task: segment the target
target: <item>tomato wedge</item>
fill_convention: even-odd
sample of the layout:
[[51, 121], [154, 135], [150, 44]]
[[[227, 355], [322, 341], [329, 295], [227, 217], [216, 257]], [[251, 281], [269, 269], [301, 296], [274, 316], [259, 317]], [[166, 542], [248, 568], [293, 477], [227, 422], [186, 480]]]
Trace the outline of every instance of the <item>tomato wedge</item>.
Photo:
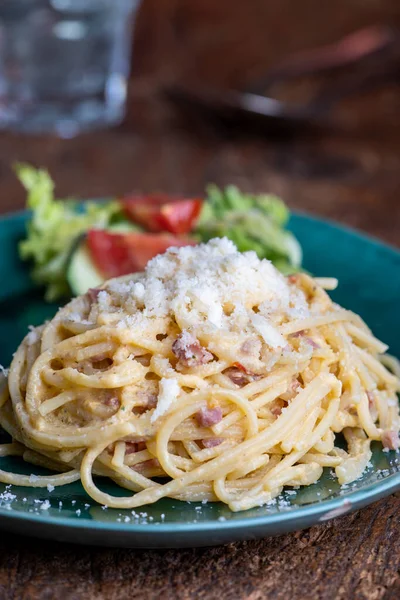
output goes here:
[[180, 238], [167, 234], [136, 233], [118, 234], [102, 230], [93, 229], [87, 232], [87, 244], [91, 257], [99, 270], [107, 279], [145, 270], [144, 269], [148, 261], [155, 256], [164, 252], [171, 246], [179, 246], [196, 245], [195, 241], [188, 238], [180, 237]]
[[195, 225], [200, 214], [203, 202], [201, 199], [173, 198], [167, 195], [161, 194], [152, 194], [154, 195], [128, 197], [120, 201], [127, 215], [133, 222], [141, 225], [152, 232], [161, 232], [166, 231], [177, 235], [190, 233]]

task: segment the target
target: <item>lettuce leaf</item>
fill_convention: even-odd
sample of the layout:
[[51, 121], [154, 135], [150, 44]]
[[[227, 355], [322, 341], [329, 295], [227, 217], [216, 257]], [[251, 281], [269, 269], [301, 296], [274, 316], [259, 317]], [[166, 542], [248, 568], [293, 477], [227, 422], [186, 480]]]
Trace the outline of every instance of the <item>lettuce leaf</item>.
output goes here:
[[235, 243], [240, 251], [254, 250], [260, 258], [266, 258], [272, 261], [278, 269], [287, 274], [297, 271], [300, 267], [302, 259], [302, 253], [300, 245], [292, 233], [285, 229], [291, 214], [284, 202], [279, 198], [273, 195], [256, 195], [242, 193], [236, 186], [231, 186], [221, 189], [214, 185], [210, 185], [207, 189], [207, 196], [196, 231], [202, 242], [215, 237], [227, 237]]
[[33, 261], [32, 277], [35, 282], [46, 287], [45, 296], [46, 300], [53, 301], [69, 293], [69, 288], [66, 277], [66, 268], [71, 251], [77, 238], [89, 229], [94, 227], [101, 228], [107, 227], [113, 219], [117, 219], [120, 212], [119, 204], [115, 201], [101, 202], [87, 202], [82, 210], [76, 202], [69, 200], [64, 201], [55, 199], [54, 194], [54, 183], [46, 170], [36, 169], [29, 165], [23, 164], [18, 164], [15, 169], [19, 179], [27, 191], [27, 206], [33, 213], [27, 225], [27, 236], [19, 245], [20, 257], [24, 260], [29, 260]]

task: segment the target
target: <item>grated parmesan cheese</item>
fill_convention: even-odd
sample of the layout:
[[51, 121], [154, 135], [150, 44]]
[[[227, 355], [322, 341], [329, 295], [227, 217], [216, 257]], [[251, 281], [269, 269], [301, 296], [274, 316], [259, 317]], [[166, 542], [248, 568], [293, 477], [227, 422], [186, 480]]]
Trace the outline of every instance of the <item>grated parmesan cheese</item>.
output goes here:
[[77, 323], [85, 325], [90, 325], [92, 324], [91, 321], [90, 321], [86, 319], [82, 319], [82, 316], [78, 313], [80, 312], [70, 312], [68, 316], [68, 320], [74, 323]]
[[29, 345], [34, 345], [40, 338], [40, 337], [35, 327], [31, 325], [28, 326], [29, 332], [26, 337], [26, 343]]
[[14, 500], [16, 499], [16, 495], [8, 491], [6, 487], [6, 491], [0, 493], [0, 506], [3, 506], [3, 503], [10, 503]]
[[9, 369], [8, 369], [4, 367], [0, 363], [0, 375], [5, 378], [7, 378], [9, 373]]
[[[110, 295], [105, 290], [101, 290], [98, 295], [97, 297], [97, 301], [99, 306], [101, 310], [105, 310], [105, 311], [109, 308], [111, 301]], [[123, 286], [122, 282], [120, 285]]]
[[51, 506], [50, 502], [47, 499], [43, 501], [44, 502], [40, 504], [40, 510], [48, 510]]
[[277, 271], [270, 261], [258, 258], [255, 252], [240, 253], [232, 242], [226, 238], [217, 238], [205, 244], [170, 249], [149, 261], [144, 273], [135, 275], [132, 279], [114, 280], [97, 295], [99, 311], [120, 313], [120, 320], [115, 322], [118, 328], [141, 328], [151, 320], [172, 317], [181, 323], [183, 315], [186, 329], [193, 330], [226, 330], [238, 333], [257, 333], [273, 348], [283, 347], [285, 343], [277, 328], [284, 315], [293, 318], [297, 315], [306, 316], [308, 312], [307, 303], [303, 293], [288, 283], [285, 277]]
[[156, 407], [151, 417], [151, 422], [155, 422], [158, 418], [167, 412], [173, 403], [177, 398], [179, 394], [180, 390], [178, 382], [176, 378], [162, 378], [159, 383], [159, 389], [158, 402]]
[[284, 337], [280, 333], [280, 332], [269, 323], [268, 323], [267, 319], [259, 314], [255, 314], [251, 316], [251, 321], [255, 329], [261, 336], [264, 339], [265, 343], [274, 348], [284, 347], [286, 344]]

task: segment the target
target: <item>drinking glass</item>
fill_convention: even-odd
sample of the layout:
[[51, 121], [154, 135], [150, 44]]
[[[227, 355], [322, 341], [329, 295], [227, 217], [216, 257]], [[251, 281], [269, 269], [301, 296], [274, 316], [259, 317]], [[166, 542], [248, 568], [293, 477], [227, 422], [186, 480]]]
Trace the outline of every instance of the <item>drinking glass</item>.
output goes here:
[[33, 133], [55, 132], [62, 137], [71, 137], [82, 131], [116, 124], [122, 120], [125, 108], [131, 49], [131, 31], [139, 0], [1, 0], [0, 5], [0, 128]]

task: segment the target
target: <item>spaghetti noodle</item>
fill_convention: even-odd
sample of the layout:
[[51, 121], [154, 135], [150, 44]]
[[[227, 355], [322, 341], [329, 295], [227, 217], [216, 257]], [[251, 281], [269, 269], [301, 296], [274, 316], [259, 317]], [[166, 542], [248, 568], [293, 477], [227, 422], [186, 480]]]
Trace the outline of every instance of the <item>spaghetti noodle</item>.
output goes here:
[[[287, 486], [306, 486], [318, 481], [325, 466], [333, 468], [341, 485], [360, 478], [371, 457], [370, 442], [381, 441], [386, 449], [398, 449], [400, 420], [397, 397], [400, 379], [385, 367], [380, 355], [386, 351], [386, 345], [376, 339], [358, 316], [332, 303], [324, 288], [334, 289], [335, 279], [314, 279], [304, 274], [284, 278], [267, 260], [260, 261], [253, 252], [241, 254], [226, 238], [193, 247], [173, 249], [151, 261], [143, 274], [112, 280], [103, 286], [71, 301], [50, 322], [29, 332], [14, 356], [0, 404], [0, 423], [14, 441], [0, 447], [0, 457], [12, 453], [57, 472], [54, 476], [32, 477], [0, 470], [0, 482], [30, 486], [64, 485], [80, 478], [87, 493], [98, 502], [112, 507], [131, 508], [154, 502], [166, 496], [183, 500], [223, 501], [235, 512], [268, 503]], [[116, 498], [100, 490], [92, 475], [107, 476], [135, 494]], [[346, 451], [336, 444], [339, 433], [345, 437]]]

